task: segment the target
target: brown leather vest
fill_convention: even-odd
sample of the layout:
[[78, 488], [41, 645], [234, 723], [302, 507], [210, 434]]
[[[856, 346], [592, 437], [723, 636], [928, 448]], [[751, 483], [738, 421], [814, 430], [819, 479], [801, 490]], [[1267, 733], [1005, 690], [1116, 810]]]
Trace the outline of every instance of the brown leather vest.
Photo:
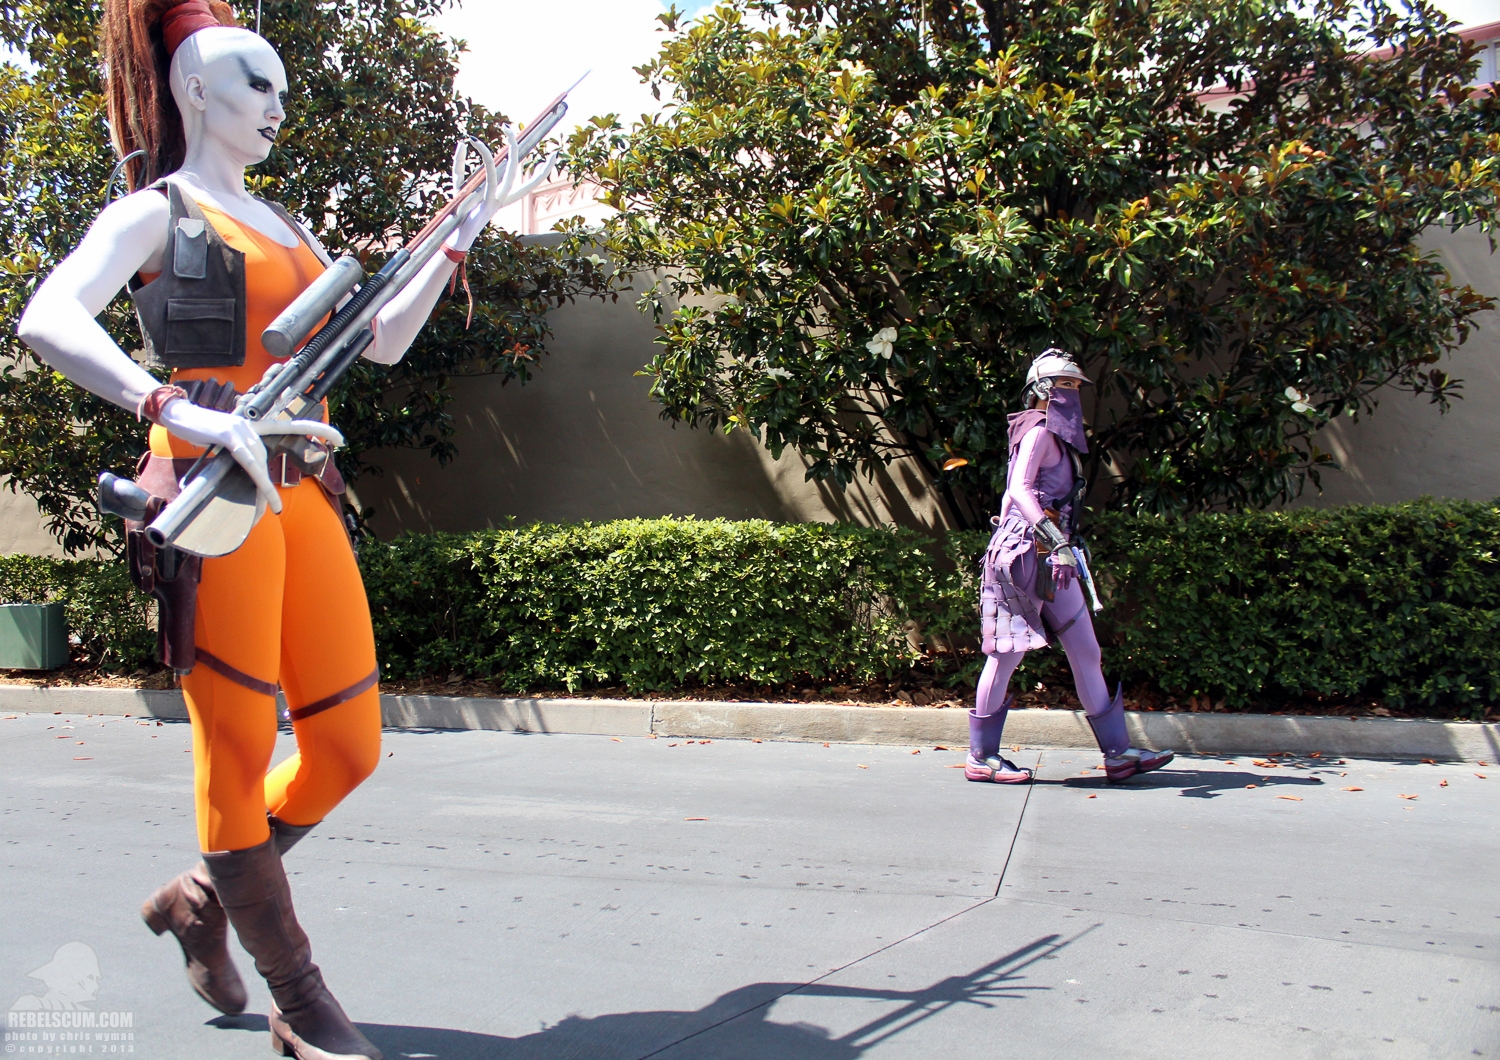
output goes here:
[[[169, 203], [169, 232], [161, 275], [146, 285], [133, 277], [128, 286], [136, 308], [148, 364], [171, 369], [240, 366], [246, 359], [246, 284], [244, 254], [228, 245], [193, 201], [173, 181], [160, 179], [150, 189], [166, 193]], [[280, 205], [260, 200], [275, 213], [328, 265], [327, 257], [307, 233]]]

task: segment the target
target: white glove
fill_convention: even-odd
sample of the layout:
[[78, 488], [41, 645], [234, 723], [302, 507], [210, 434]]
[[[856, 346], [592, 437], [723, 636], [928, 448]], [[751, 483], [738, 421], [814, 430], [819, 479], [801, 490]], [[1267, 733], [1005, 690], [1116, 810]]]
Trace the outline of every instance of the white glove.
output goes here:
[[194, 444], [205, 447], [221, 447], [231, 455], [255, 483], [259, 495], [272, 512], [280, 513], [282, 506], [278, 491], [269, 475], [267, 451], [261, 439], [261, 435], [300, 435], [321, 439], [336, 448], [345, 444], [342, 434], [330, 425], [314, 420], [273, 420], [251, 421], [242, 417], [198, 406], [183, 398], [175, 398], [164, 405], [159, 414], [159, 422], [172, 434]]
[[559, 154], [555, 150], [520, 188], [514, 188], [516, 177], [525, 160], [520, 157], [519, 139], [515, 127], [508, 124], [503, 128], [508, 150], [502, 173], [498, 171], [492, 152], [482, 141], [471, 137], [461, 140], [456, 147], [453, 162], [454, 194], [464, 185], [469, 146], [473, 146], [479, 154], [486, 173], [485, 194], [449, 238], [448, 245], [457, 251], [467, 252], [498, 211], [530, 194], [549, 176]]

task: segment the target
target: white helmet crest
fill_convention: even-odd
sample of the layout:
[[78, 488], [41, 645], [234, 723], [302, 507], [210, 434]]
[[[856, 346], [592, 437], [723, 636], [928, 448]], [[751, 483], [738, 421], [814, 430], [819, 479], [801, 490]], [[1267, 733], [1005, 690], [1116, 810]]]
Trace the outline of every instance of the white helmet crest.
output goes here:
[[1052, 389], [1051, 380], [1062, 378], [1072, 378], [1085, 385], [1092, 382], [1083, 372], [1071, 355], [1056, 347], [1045, 350], [1036, 356], [1027, 372], [1023, 396], [1043, 398], [1047, 397]]

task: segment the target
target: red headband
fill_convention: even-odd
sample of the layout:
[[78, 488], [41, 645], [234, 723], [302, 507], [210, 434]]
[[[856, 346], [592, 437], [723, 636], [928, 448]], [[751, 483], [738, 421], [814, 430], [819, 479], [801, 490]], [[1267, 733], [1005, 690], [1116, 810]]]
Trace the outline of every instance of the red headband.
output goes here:
[[162, 17], [162, 30], [167, 53], [170, 58], [182, 43], [192, 34], [201, 29], [221, 26], [221, 22], [213, 12], [207, 0], [184, 0], [186, 1], [168, 10]]

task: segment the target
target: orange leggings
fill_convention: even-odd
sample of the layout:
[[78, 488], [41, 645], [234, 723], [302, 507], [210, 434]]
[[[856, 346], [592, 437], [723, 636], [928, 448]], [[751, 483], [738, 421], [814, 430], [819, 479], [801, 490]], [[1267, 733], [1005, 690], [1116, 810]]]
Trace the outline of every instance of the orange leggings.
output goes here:
[[[203, 561], [195, 624], [198, 662], [181, 680], [193, 730], [196, 813], [200, 847], [205, 852], [247, 849], [268, 839], [267, 811], [295, 826], [317, 823], [374, 770], [380, 755], [381, 723], [372, 625], [361, 577], [340, 519], [314, 480], [281, 490], [282, 514], [266, 514], [235, 553]], [[268, 772], [278, 728], [275, 690], [278, 683], [285, 693], [299, 750]]]

